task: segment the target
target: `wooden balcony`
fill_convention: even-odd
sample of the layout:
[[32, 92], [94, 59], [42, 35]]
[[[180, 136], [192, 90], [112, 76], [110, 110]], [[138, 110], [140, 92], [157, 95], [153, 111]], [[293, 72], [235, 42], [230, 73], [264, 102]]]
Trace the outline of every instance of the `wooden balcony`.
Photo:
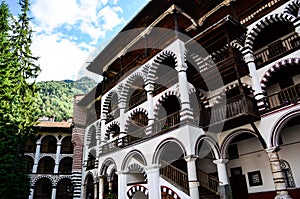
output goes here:
[[200, 111], [200, 123], [199, 121], [200, 126], [206, 130], [209, 126], [213, 127], [217, 125], [221, 125], [224, 124], [223, 129], [224, 131], [230, 129], [256, 121], [260, 119], [260, 117], [257, 108], [256, 102], [254, 98], [244, 94], [240, 94], [223, 102], [216, 104], [212, 107], [206, 108]]
[[267, 64], [272, 62], [279, 58], [299, 49], [300, 49], [300, 39], [297, 33], [293, 32], [293, 33], [287, 35], [269, 44], [269, 45], [262, 48], [254, 52], [255, 62], [257, 66], [257, 68], [260, 68]]
[[133, 108], [146, 101], [147, 99], [147, 94], [145, 90], [143, 90], [139, 92], [134, 94], [135, 95], [132, 95], [129, 101], [128, 110], [132, 109]]
[[297, 84], [277, 92], [266, 97], [267, 105], [267, 111], [271, 111], [282, 107], [297, 103], [300, 99], [300, 84]]

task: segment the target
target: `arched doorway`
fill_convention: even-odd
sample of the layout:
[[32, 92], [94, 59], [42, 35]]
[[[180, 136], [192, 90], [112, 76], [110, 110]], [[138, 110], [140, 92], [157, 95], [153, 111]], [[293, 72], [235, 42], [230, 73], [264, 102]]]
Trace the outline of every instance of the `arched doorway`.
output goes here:
[[54, 172], [55, 162], [53, 158], [48, 156], [41, 158], [38, 164], [38, 166], [37, 173], [50, 174]]
[[72, 165], [73, 159], [70, 157], [66, 157], [62, 159], [59, 164], [59, 174], [71, 174], [72, 172]]
[[58, 182], [57, 186], [57, 190], [56, 199], [72, 199], [73, 197], [73, 186], [71, 182], [71, 179], [65, 178], [66, 179], [62, 179]]
[[89, 174], [86, 179], [85, 189], [86, 193], [84, 194], [86, 194], [85, 198], [88, 199], [94, 199], [94, 183], [93, 176]]
[[52, 191], [52, 182], [47, 178], [40, 178], [35, 184], [34, 197], [32, 198], [37, 199], [51, 199]]

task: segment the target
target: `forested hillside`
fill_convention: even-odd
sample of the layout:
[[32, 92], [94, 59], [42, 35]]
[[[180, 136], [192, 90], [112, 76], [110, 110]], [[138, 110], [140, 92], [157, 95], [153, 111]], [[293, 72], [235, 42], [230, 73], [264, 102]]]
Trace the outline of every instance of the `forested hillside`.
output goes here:
[[63, 119], [67, 119], [72, 116], [73, 108], [73, 96], [79, 94], [84, 94], [86, 93], [96, 86], [96, 82], [88, 77], [84, 77], [76, 81], [69, 80], [59, 81], [52, 81], [38, 82], [37, 84], [39, 91], [36, 103], [35, 114], [40, 117], [45, 116], [51, 116], [55, 117], [55, 121], [62, 121]]

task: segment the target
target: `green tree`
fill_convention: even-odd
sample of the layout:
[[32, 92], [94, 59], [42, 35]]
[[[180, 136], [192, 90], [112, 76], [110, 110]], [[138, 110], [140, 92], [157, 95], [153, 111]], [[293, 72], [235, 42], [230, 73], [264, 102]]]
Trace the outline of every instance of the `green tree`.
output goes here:
[[28, 198], [29, 194], [29, 178], [25, 171], [25, 162], [23, 158], [24, 151], [23, 150], [24, 143], [28, 137], [33, 131], [33, 126], [37, 118], [33, 117], [33, 104], [36, 93], [35, 80], [40, 70], [39, 66], [34, 63], [38, 59], [33, 56], [30, 49], [31, 43], [32, 31], [29, 25], [30, 19], [28, 16], [29, 6], [28, 0], [20, 0], [19, 3], [21, 10], [19, 15], [16, 20], [10, 13], [7, 4], [2, 1], [0, 8], [0, 72], [0, 154], [0, 195], [2, 199], [9, 199], [13, 198], [18, 199]]

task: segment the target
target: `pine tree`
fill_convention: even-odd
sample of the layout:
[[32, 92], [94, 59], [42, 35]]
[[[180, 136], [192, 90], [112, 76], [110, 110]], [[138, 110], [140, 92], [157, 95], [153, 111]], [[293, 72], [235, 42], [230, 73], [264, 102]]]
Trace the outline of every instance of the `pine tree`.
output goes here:
[[33, 104], [36, 93], [35, 80], [40, 70], [39, 66], [34, 63], [38, 59], [33, 56], [30, 49], [31, 43], [32, 31], [29, 25], [30, 19], [28, 16], [29, 6], [28, 0], [20, 0], [19, 4], [22, 10], [16, 20], [9, 12], [7, 4], [3, 2], [1, 3], [0, 12], [0, 100], [0, 164], [0, 195], [1, 199], [28, 199], [30, 185], [28, 176], [25, 172], [25, 168], [26, 164], [23, 157], [24, 153], [23, 147], [26, 140], [33, 131], [33, 126], [37, 118], [33, 118]]

